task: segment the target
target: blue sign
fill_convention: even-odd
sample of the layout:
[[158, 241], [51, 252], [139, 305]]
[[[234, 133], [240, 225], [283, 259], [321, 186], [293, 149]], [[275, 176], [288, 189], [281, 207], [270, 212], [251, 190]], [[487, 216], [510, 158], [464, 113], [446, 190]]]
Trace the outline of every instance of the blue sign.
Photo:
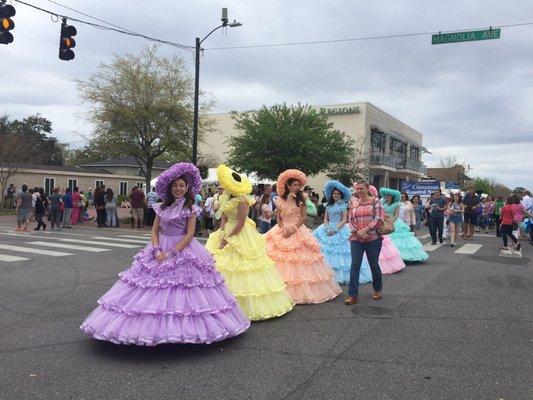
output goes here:
[[460, 189], [460, 185], [454, 182], [445, 182], [445, 189], [451, 189], [458, 190]]
[[426, 196], [430, 196], [434, 192], [440, 188], [440, 181], [408, 181], [401, 184], [401, 191], [407, 193], [410, 197], [414, 195]]

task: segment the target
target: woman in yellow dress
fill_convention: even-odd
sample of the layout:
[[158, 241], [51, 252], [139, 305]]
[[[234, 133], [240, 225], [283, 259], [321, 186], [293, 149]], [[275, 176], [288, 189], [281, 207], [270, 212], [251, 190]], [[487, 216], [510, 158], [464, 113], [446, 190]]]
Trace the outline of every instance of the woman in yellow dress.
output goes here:
[[333, 299], [343, 291], [335, 280], [334, 272], [331, 267], [326, 264], [319, 244], [309, 229], [304, 225], [306, 218], [306, 205], [301, 188], [306, 184], [307, 178], [303, 172], [295, 169], [289, 169], [280, 174], [277, 181], [277, 192], [279, 197], [276, 198], [277, 224], [266, 234], [267, 244], [267, 254], [273, 259], [280, 274], [287, 285], [287, 289], [291, 297], [296, 304], [312, 304], [321, 303]]
[[219, 184], [224, 188], [224, 194], [221, 196], [217, 216], [221, 216], [221, 228], [209, 236], [206, 246], [207, 250], [214, 255], [216, 268], [224, 277], [228, 288], [236, 298], [241, 308], [250, 320], [261, 320], [277, 317], [285, 314], [293, 308], [294, 304], [286, 290], [286, 286], [276, 269], [272, 260], [267, 256], [265, 238], [257, 230], [254, 222], [247, 217], [249, 208], [255, 201], [250, 194], [252, 186], [249, 180], [244, 176], [237, 173], [224, 165], [220, 165], [217, 170]]

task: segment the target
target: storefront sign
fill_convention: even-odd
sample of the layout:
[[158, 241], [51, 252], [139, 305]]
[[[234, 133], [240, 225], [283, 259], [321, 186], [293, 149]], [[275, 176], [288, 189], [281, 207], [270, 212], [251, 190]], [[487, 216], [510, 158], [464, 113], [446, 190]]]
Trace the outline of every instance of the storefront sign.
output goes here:
[[456, 190], [460, 189], [460, 185], [458, 183], [454, 182], [445, 182], [445, 189], [452, 189]]
[[440, 188], [440, 181], [408, 181], [406, 182], [402, 182], [401, 187], [401, 191], [407, 193], [410, 197], [414, 195], [426, 196], [430, 196], [434, 192]]
[[499, 39], [501, 36], [501, 28], [497, 28], [493, 29], [478, 31], [470, 31], [464, 32], [448, 33], [432, 35], [432, 45], [472, 41], [486, 40], [495, 39]]
[[327, 108], [321, 108], [319, 109], [320, 113], [322, 113], [328, 115], [340, 115], [347, 114], [360, 113], [360, 107], [358, 106], [351, 106], [353, 107], [349, 107]]

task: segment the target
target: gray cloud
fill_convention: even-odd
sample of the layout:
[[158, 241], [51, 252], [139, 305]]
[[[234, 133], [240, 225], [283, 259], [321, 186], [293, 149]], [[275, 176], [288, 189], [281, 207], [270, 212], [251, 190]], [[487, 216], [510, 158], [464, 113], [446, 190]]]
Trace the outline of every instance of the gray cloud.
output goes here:
[[[279, 102], [322, 104], [358, 101], [370, 101], [424, 134], [424, 143], [434, 154], [425, 158], [429, 165], [450, 154], [464, 154], [474, 169], [472, 174], [496, 178], [510, 186], [523, 185], [533, 187], [533, 179], [528, 171], [528, 150], [533, 143], [533, 55], [530, 38], [533, 27], [503, 28], [501, 40], [460, 44], [431, 46], [429, 36], [290, 47], [234, 50], [206, 50], [201, 60], [201, 87], [217, 99], [216, 111], [246, 110]], [[226, 1], [231, 17], [243, 21], [243, 28], [228, 29], [227, 35], [217, 32], [204, 43], [207, 49], [216, 47], [331, 39], [398, 33], [449, 30], [529, 21], [533, 19], [533, 3], [515, 0], [429, 2], [420, 0], [405, 2], [389, 1], [276, 1], [253, 3], [242, 1]], [[76, 60], [68, 63], [57, 60], [59, 24], [53, 24], [48, 16], [18, 4], [16, 17], [15, 42], [0, 49], [3, 61], [0, 70], [9, 97], [0, 97], [0, 112], [19, 117], [38, 112], [53, 120], [56, 135], [62, 140], [79, 143], [81, 133], [89, 133], [92, 126], [75, 117], [87, 110], [80, 102], [73, 79], [86, 79], [101, 62], [108, 62], [113, 55], [137, 52], [145, 41], [77, 24]], [[195, 36], [204, 35], [219, 22], [221, 3], [212, 1], [199, 1], [186, 4], [161, 0], [142, 5], [122, 0], [84, 2], [78, 0], [67, 2], [70, 6], [137, 31], [186, 44], [193, 44]], [[74, 14], [43, 0], [32, 2], [67, 14]], [[160, 54], [172, 54], [176, 49], [161, 45]], [[180, 52], [191, 68], [193, 61], [191, 53]]]

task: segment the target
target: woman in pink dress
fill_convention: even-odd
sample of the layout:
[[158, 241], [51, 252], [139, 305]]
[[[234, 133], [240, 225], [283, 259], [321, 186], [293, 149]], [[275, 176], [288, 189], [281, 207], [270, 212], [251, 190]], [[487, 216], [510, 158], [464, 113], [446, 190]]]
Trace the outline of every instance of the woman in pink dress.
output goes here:
[[71, 220], [71, 224], [76, 224], [79, 222], [80, 214], [82, 207], [81, 202], [82, 198], [80, 194], [79, 193], [78, 186], [73, 189], [72, 199], [73, 211], [72, 210]]

